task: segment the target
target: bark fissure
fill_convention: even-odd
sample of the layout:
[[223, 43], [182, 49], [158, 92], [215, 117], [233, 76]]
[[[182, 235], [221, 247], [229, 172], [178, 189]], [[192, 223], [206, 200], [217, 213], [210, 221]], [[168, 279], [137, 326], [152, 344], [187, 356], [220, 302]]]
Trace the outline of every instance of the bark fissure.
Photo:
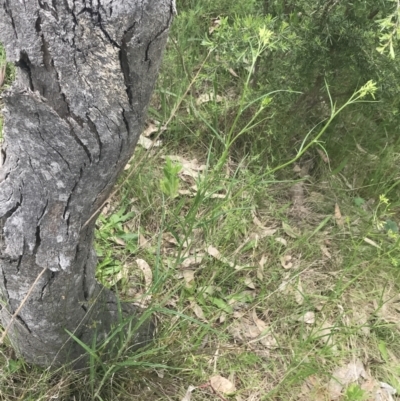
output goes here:
[[40, 230], [40, 224], [38, 224], [36, 228], [35, 237], [35, 244], [34, 248], [32, 252], [35, 255], [37, 253], [37, 249], [38, 249], [41, 243]]
[[5, 272], [3, 269], [2, 273], [3, 277], [3, 282], [5, 294], [7, 299], [9, 299], [9, 293], [7, 287], [7, 277]]
[[89, 128], [94, 135], [95, 138], [97, 142], [99, 149], [99, 153], [97, 163], [102, 156], [102, 151], [103, 143], [102, 143], [100, 135], [95, 124], [89, 116], [89, 113], [86, 113], [86, 116]]
[[[65, 164], [70, 172], [71, 172], [71, 168], [69, 163], [67, 159], [62, 155], [60, 151], [59, 151], [51, 144], [46, 140], [44, 138], [40, 130], [41, 129], [38, 129], [37, 132], [40, 138], [43, 143], [54, 151], [60, 158]], [[39, 126], [40, 128], [40, 120], [39, 115], [37, 115], [39, 122]]]
[[39, 217], [38, 218], [38, 223], [39, 225], [43, 217], [46, 212], [48, 205], [49, 201], [47, 198], [46, 202], [45, 206], [44, 206], [42, 211]]
[[98, 25], [100, 28], [100, 29], [109, 42], [110, 43], [115, 47], [119, 49], [122, 47], [110, 36], [110, 35], [105, 28], [102, 21], [100, 12], [98, 12], [97, 15], [98, 21]]
[[17, 274], [20, 272], [20, 268], [22, 261], [23, 256], [20, 256], [18, 259], [16, 266], [16, 270]]
[[[90, 164], [92, 163], [92, 157], [91, 153], [88, 148], [82, 141], [77, 134], [76, 134], [74, 129], [71, 125], [69, 121], [68, 122], [69, 126], [70, 124], [70, 133], [72, 137], [73, 137], [75, 141], [84, 151], [86, 155], [89, 160]], [[72, 114], [71, 115], [72, 117]]]
[[[129, 103], [132, 107], [133, 101], [133, 95], [131, 86], [130, 81], [130, 70], [127, 52], [127, 41], [126, 34], [125, 34], [122, 40], [121, 49], [119, 53], [119, 54], [121, 69], [123, 73], [126, 90], [127, 98], [128, 96]], [[131, 30], [133, 29], [132, 27]]]
[[89, 293], [87, 285], [87, 264], [85, 263], [83, 268], [83, 272], [82, 287], [84, 300], [87, 302], [89, 301], [90, 297], [89, 298]]
[[127, 131], [128, 133], [130, 129], [129, 125], [129, 121], [127, 117], [126, 118], [126, 113], [125, 109], [122, 109], [122, 115], [124, 124]]
[[15, 37], [18, 39], [18, 36], [15, 23], [13, 16], [13, 14], [9, 5], [9, 0], [6, 0], [4, 3], [4, 9], [6, 13], [9, 17], [11, 21], [11, 23]]
[[0, 166], [4, 165], [6, 161], [6, 153], [5, 149], [0, 148], [1, 159], [0, 162]]
[[29, 81], [29, 87], [31, 91], [34, 91], [34, 86], [32, 77], [31, 64], [28, 55], [25, 51], [21, 51], [20, 54], [20, 58], [18, 62], [16, 64], [21, 70], [25, 71], [28, 77]]
[[44, 285], [42, 285], [40, 293], [40, 299], [42, 302], [45, 295], [46, 289], [46, 288], [50, 287], [53, 281], [55, 280], [56, 276], [56, 272], [49, 272], [49, 276], [47, 280], [45, 281]]
[[[69, 208], [72, 198], [75, 193], [77, 187], [82, 178], [83, 173], [83, 169], [81, 166], [78, 179], [75, 182], [73, 186], [66, 202], [62, 217], [65, 220], [67, 216], [67, 227], [69, 227], [69, 221], [70, 217]], [[67, 232], [68, 234], [68, 229]]]
[[13, 216], [18, 210], [21, 207], [23, 199], [22, 190], [21, 186], [19, 189], [20, 195], [20, 197], [19, 201], [16, 202], [14, 206], [9, 209], [3, 216], [0, 216], [0, 217], [2, 220], [6, 220]]
[[[151, 46], [153, 45], [155, 41], [156, 41], [166, 32], [168, 28], [164, 28], [156, 34], [154, 38], [148, 43], [145, 54], [145, 59], [143, 59], [147, 62], [151, 62], [151, 58], [149, 55]], [[171, 15], [171, 19], [168, 24], [170, 24], [171, 20], [172, 20], [172, 16]], [[150, 66], [149, 67], [150, 69]]]
[[30, 334], [32, 334], [32, 332], [28, 325], [25, 321], [21, 316], [19, 313], [16, 317], [18, 323], [22, 325], [28, 332]]

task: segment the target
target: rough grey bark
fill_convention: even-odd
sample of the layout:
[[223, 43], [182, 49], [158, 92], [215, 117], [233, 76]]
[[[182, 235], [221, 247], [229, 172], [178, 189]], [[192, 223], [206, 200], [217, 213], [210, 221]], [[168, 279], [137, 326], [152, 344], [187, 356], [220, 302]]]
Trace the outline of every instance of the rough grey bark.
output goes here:
[[[9, 338], [19, 354], [29, 362], [45, 366], [63, 364], [80, 356], [84, 350], [65, 332], [65, 328], [89, 345], [96, 329], [98, 338], [104, 338], [117, 318], [117, 301], [114, 293], [100, 286], [95, 280], [96, 255], [93, 249], [94, 218], [88, 225], [84, 225], [107, 198], [120, 172], [133, 153], [142, 125], [161, 59], [174, 9], [174, 0], [0, 0], [0, 40], [5, 46], [8, 59], [18, 67], [17, 80], [4, 97], [4, 141], [1, 152], [0, 171], [0, 285], [4, 306], [0, 313], [1, 323], [6, 326], [40, 272], [47, 268], [11, 327]], [[149, 334], [147, 325], [138, 332], [137, 342], [147, 341]]]

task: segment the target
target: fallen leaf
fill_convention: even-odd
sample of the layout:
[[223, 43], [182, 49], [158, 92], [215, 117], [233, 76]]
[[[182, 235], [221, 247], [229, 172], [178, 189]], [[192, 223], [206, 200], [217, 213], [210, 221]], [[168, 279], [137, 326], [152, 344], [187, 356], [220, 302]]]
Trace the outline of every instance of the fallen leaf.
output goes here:
[[237, 317], [238, 321], [231, 326], [229, 330], [230, 334], [238, 341], [244, 341], [243, 337], [248, 340], [248, 344], [255, 343], [255, 342], [259, 343], [268, 349], [276, 349], [278, 345], [277, 341], [273, 335], [269, 332], [266, 333], [268, 327], [267, 323], [260, 319], [258, 317], [254, 309], [252, 313], [252, 318], [253, 322], [243, 317], [245, 312], [240, 314], [234, 313], [234, 317]]
[[354, 190], [354, 187], [353, 186], [347, 179], [343, 174], [339, 173], [338, 175], [342, 178], [345, 184], [349, 189]]
[[[391, 396], [396, 394], [396, 389], [386, 383], [377, 381], [375, 378], [368, 377], [366, 381], [360, 385], [361, 389], [367, 392], [369, 396], [373, 397], [373, 401], [394, 401], [394, 398]], [[367, 399], [370, 400], [370, 398]]]
[[361, 389], [367, 392], [371, 395], [376, 393], [379, 388], [380, 390], [380, 383], [375, 380], [374, 378], [370, 377], [369, 376], [365, 382], [360, 385]]
[[309, 376], [303, 383], [301, 387], [300, 396], [296, 401], [328, 401], [329, 399], [326, 393], [326, 387], [322, 381], [318, 376], [314, 375], [315, 376]]
[[255, 310], [253, 308], [252, 316], [253, 320], [257, 327], [260, 333], [258, 334], [260, 334], [268, 327], [267, 323], [260, 319], [258, 317]]
[[119, 281], [124, 280], [127, 282], [129, 278], [129, 274], [130, 270], [128, 265], [126, 264], [124, 264], [118, 273], [112, 276], [110, 282], [109, 280], [109, 285], [112, 286], [116, 285]]
[[380, 318], [389, 323], [393, 323], [400, 327], [400, 294], [394, 295], [392, 291], [388, 291], [390, 292], [384, 294], [382, 301], [382, 305], [378, 308], [378, 303], [375, 299], [374, 305], [377, 310], [377, 314]]
[[256, 215], [256, 214], [253, 210], [252, 214], [253, 218], [253, 222], [259, 229], [260, 227], [260, 231], [258, 234], [259, 237], [262, 238], [266, 236], [270, 236], [274, 235], [277, 230], [277, 228], [273, 227], [267, 227], [260, 221]]
[[176, 238], [169, 232], [164, 232], [162, 235], [162, 237], [163, 241], [167, 243], [170, 246], [178, 246], [178, 242]]
[[370, 245], [375, 247], [379, 249], [381, 249], [381, 247], [374, 241], [366, 237], [364, 237], [363, 240]]
[[256, 288], [254, 283], [253, 282], [251, 278], [247, 277], [248, 278], [245, 278], [244, 282], [247, 287], [254, 290]]
[[302, 285], [300, 280], [300, 278], [296, 289], [295, 290], [295, 299], [298, 304], [301, 305], [304, 303], [304, 298]]
[[182, 275], [186, 284], [186, 287], [191, 287], [193, 283], [195, 276], [195, 271], [191, 270], [183, 270], [182, 273]]
[[264, 227], [264, 226], [261, 222], [256, 215], [257, 214], [253, 211], [252, 210], [253, 222], [254, 224], [259, 227], [263, 229]]
[[329, 259], [331, 259], [331, 254], [328, 249], [325, 245], [321, 244], [320, 247], [321, 250], [324, 255]]
[[190, 306], [193, 311], [198, 318], [203, 321], [206, 321], [204, 313], [202, 309], [196, 302], [192, 301], [190, 301]]
[[225, 312], [221, 311], [218, 317], [219, 324], [220, 323], [221, 323], [225, 322], [227, 315]]
[[231, 267], [235, 267], [235, 264], [229, 261], [224, 257], [221, 255], [217, 248], [213, 247], [214, 246], [209, 246], [206, 250], [209, 255], [222, 262], [227, 264]]
[[[243, 318], [246, 314], [247, 313], [247, 309], [243, 308], [238, 308], [238, 309], [234, 311], [233, 315], [232, 315], [234, 319], [239, 319]], [[230, 302], [233, 304], [237, 303], [239, 301], [235, 300], [232, 300], [231, 298]]]
[[139, 240], [138, 242], [140, 247], [143, 248], [147, 248], [151, 245], [149, 241], [145, 238], [143, 234], [139, 233]]
[[[182, 167], [181, 171], [179, 172], [179, 176], [185, 175], [191, 177], [195, 179], [199, 177], [199, 175], [202, 171], [206, 170], [206, 165], [202, 164], [198, 164], [200, 163], [195, 159], [189, 161], [178, 155], [171, 155], [167, 156], [163, 156], [164, 159], [168, 158], [172, 161], [179, 163]], [[197, 191], [197, 187], [194, 187], [195, 192]]]
[[321, 326], [317, 333], [318, 333], [318, 337], [326, 344], [329, 345], [333, 345], [333, 337], [332, 333], [333, 325], [327, 321], [324, 321]]
[[397, 390], [388, 384], [383, 382], [380, 382], [380, 390], [377, 391], [376, 396], [376, 400], [379, 401], [394, 401], [394, 398], [391, 396], [396, 394]]
[[265, 347], [272, 350], [278, 348], [278, 343], [276, 339], [273, 335], [269, 334], [266, 334], [260, 338], [260, 343]]
[[261, 239], [268, 236], [273, 236], [277, 230], [276, 228], [266, 228], [266, 227], [261, 230], [260, 231], [258, 235], [259, 239]]
[[276, 237], [278, 238], [275, 238], [275, 242], [281, 243], [282, 245], [286, 247], [287, 246], [287, 242], [284, 238], [280, 237]]
[[335, 205], [335, 209], [334, 214], [335, 220], [337, 224], [340, 228], [344, 227], [344, 224], [341, 212], [338, 204], [336, 202]]
[[[156, 122], [156, 124], [154, 120], [152, 121], [148, 121], [146, 129], [143, 131], [142, 135], [147, 138], [151, 136], [154, 132], [155, 133], [159, 131], [158, 125], [159, 127], [159, 122]], [[159, 130], [164, 131], [165, 131], [165, 127], [163, 127]]]
[[289, 281], [284, 280], [279, 286], [278, 289], [278, 291], [285, 293], [288, 292], [288, 287]]
[[183, 397], [181, 401], [190, 401], [191, 399], [192, 392], [197, 388], [195, 387], [190, 385], [187, 390], [185, 396]]
[[183, 195], [183, 196], [187, 195], [188, 196], [193, 197], [195, 196], [195, 192], [193, 192], [190, 190], [178, 190], [179, 195]]
[[229, 68], [228, 71], [231, 75], [237, 78], [239, 78], [239, 75], [231, 68]]
[[349, 384], [357, 381], [360, 377], [367, 378], [368, 376], [361, 361], [360, 360], [356, 360], [351, 362], [347, 365], [338, 368], [333, 372], [332, 377], [328, 385], [328, 390], [331, 400], [336, 400], [340, 398], [343, 389]]
[[227, 194], [221, 194], [215, 193], [211, 195], [210, 198], [213, 199], [225, 199], [227, 196]]
[[302, 316], [298, 319], [298, 321], [303, 322], [307, 324], [314, 324], [315, 322], [315, 313], [311, 311], [310, 311], [308, 312], [307, 312]]
[[142, 271], [145, 283], [145, 287], [147, 291], [151, 286], [153, 277], [152, 271], [150, 267], [146, 261], [142, 259], [136, 259], [137, 266], [138, 266], [141, 271]]
[[268, 236], [272, 236], [278, 230], [276, 229], [271, 229], [265, 228], [255, 233], [251, 233], [245, 241], [242, 241], [241, 245], [231, 254], [234, 256], [236, 255], [246, 246], [250, 247], [254, 249], [258, 246], [258, 242], [263, 238]]
[[139, 138], [138, 142], [137, 144], [147, 150], [151, 149], [153, 147], [158, 147], [162, 146], [162, 141], [158, 140], [154, 141], [142, 135]]
[[260, 335], [260, 331], [258, 327], [245, 319], [244, 319], [240, 322], [240, 326], [242, 334], [248, 339], [252, 340], [256, 338]]
[[257, 280], [258, 278], [261, 282], [263, 280], [264, 276], [263, 274], [264, 266], [267, 260], [267, 258], [264, 254], [261, 259], [258, 264], [259, 264], [256, 275], [257, 275]]
[[210, 93], [206, 94], [202, 94], [197, 98], [196, 103], [198, 105], [200, 105], [209, 102], [214, 101], [217, 103], [221, 102], [223, 99], [221, 96], [217, 95], [216, 94], [216, 97], [214, 93]]
[[370, 335], [370, 331], [369, 318], [365, 311], [360, 308], [359, 310], [354, 310], [353, 308], [352, 315], [352, 323], [356, 326], [360, 328], [360, 332], [365, 336], [369, 336]]
[[261, 266], [259, 267], [263, 269], [265, 264], [268, 259], [266, 255], [264, 255], [260, 258], [262, 259], [259, 262], [259, 266]]
[[359, 151], [364, 154], [365, 154], [369, 153], [361, 147], [357, 142], [356, 145], [356, 146]]
[[317, 149], [317, 152], [320, 156], [324, 163], [329, 163], [329, 158], [326, 153], [321, 150], [322, 149]]
[[293, 204], [297, 206], [303, 205], [304, 203], [304, 183], [302, 182], [296, 182], [290, 189], [291, 196]]
[[292, 256], [290, 255], [285, 255], [280, 258], [281, 264], [284, 269], [289, 269], [293, 267], [293, 263], [291, 262], [292, 258]]
[[211, 24], [209, 28], [209, 34], [211, 35], [215, 29], [216, 30], [221, 24], [221, 20], [220, 17], [216, 17], [218, 18], [214, 18], [211, 20]]
[[210, 383], [213, 389], [217, 392], [229, 395], [233, 393], [237, 390], [236, 389], [235, 385], [229, 380], [219, 375], [217, 375], [210, 378]]
[[219, 260], [221, 257], [221, 255], [217, 248], [213, 247], [214, 246], [209, 246], [207, 249], [207, 253], [211, 256]]
[[202, 262], [204, 255], [205, 254], [198, 253], [198, 254], [185, 258], [183, 262], [180, 264], [180, 268], [186, 269], [191, 268], [193, 268], [199, 266]]
[[126, 244], [125, 241], [118, 237], [112, 237], [112, 240], [117, 244], [121, 246], [124, 246], [125, 248]]

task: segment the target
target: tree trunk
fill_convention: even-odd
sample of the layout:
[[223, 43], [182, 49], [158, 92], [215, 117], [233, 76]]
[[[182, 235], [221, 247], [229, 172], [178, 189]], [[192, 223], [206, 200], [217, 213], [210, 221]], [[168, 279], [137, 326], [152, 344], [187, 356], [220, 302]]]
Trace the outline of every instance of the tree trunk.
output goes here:
[[[118, 304], [115, 294], [99, 285], [95, 279], [96, 257], [93, 247], [95, 218], [85, 225], [107, 198], [119, 174], [132, 155], [142, 127], [174, 11], [174, 0], [0, 0], [0, 40], [5, 46], [8, 59], [18, 67], [16, 82], [4, 96], [4, 140], [0, 161], [0, 284], [4, 307], [0, 313], [3, 326], [7, 325], [41, 272], [46, 269], [35, 285], [27, 300], [10, 326], [9, 337], [18, 354], [28, 362], [44, 366], [57, 366], [78, 358], [85, 351], [67, 334], [66, 329], [89, 346], [96, 331], [97, 338], [104, 339], [118, 319]], [[136, 341], [147, 341], [151, 335], [149, 324], [139, 330]]]

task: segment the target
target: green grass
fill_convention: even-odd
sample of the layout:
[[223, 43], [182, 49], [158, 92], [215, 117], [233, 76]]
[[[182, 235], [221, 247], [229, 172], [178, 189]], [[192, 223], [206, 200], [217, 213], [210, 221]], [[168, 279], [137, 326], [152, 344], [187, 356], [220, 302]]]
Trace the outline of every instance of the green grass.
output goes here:
[[[251, 56], [255, 65], [269, 46], [259, 38], [256, 24], [244, 27], [255, 34], [249, 38], [255, 52], [239, 60], [235, 49], [223, 58], [204, 44], [209, 28], [219, 16], [234, 19], [261, 12], [260, 2], [181, 1], [150, 110], [150, 118], [168, 126], [161, 134], [162, 146], [150, 152], [139, 146], [124, 175], [133, 174], [114, 196], [98, 221], [96, 248], [99, 256], [97, 276], [102, 283], [117, 290], [123, 299], [146, 305], [157, 318], [157, 335], [150, 347], [134, 352], [116, 327], [117, 356], [103, 362], [101, 345], [84, 345], [92, 360], [87, 372], [43, 372], [16, 359], [8, 345], [1, 346], [0, 400], [49, 400], [56, 396], [61, 400], [182, 400], [189, 386], [196, 386], [190, 400], [328, 400], [332, 390], [329, 385], [338, 369], [360, 359], [369, 376], [343, 384], [340, 400], [374, 400], [366, 390], [381, 381], [400, 391], [399, 280], [400, 271], [399, 206], [399, 135], [378, 121], [374, 112], [375, 103], [349, 105], [325, 129], [323, 119], [330, 117], [335, 97], [329, 105], [328, 85], [323, 95], [327, 102], [302, 122], [288, 112], [299, 96], [293, 88], [279, 87], [283, 92], [275, 93], [269, 77], [253, 77]], [[210, 378], [219, 374], [236, 385], [234, 395], [217, 394], [210, 385]], [[338, 101], [337, 111], [355, 91]], [[232, 34], [244, 29], [239, 20]], [[232, 64], [236, 77], [228, 71]], [[239, 49], [243, 38], [237, 38]]]

